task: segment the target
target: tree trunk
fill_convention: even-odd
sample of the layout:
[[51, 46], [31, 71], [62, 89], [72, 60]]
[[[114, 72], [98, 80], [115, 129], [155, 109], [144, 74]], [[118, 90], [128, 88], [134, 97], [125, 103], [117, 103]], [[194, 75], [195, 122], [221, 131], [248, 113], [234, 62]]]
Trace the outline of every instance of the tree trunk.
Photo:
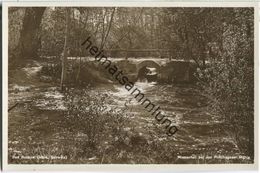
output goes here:
[[104, 39], [102, 36], [101, 47], [100, 45], [100, 50], [102, 50], [105, 44], [110, 31], [113, 20], [114, 15], [115, 11], [115, 9], [114, 7], [110, 18], [110, 19], [108, 27], [106, 33], [104, 32], [106, 31], [103, 31], [104, 35]]
[[18, 56], [20, 56], [23, 58], [35, 58], [38, 56], [37, 53], [38, 49], [40, 46], [40, 40], [39, 33], [41, 21], [46, 7], [34, 7], [32, 8], [26, 8], [25, 13], [24, 19], [23, 20], [23, 24], [21, 32], [20, 37], [18, 48]]
[[66, 82], [67, 76], [67, 64], [68, 48], [67, 50], [68, 44], [69, 31], [70, 17], [70, 9], [68, 8], [66, 8], [66, 18], [65, 35], [65, 40], [62, 56], [62, 69], [61, 80], [60, 87], [62, 92], [64, 90], [64, 86]]

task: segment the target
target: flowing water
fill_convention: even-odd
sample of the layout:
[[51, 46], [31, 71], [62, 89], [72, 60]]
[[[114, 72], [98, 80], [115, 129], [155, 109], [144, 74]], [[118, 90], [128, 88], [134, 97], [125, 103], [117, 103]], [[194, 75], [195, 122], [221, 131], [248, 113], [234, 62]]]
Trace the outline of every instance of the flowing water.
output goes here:
[[[141, 135], [150, 140], [152, 134], [152, 139], [163, 142], [174, 146], [176, 150], [176, 154], [180, 157], [177, 163], [193, 163], [198, 161], [198, 157], [207, 157], [212, 160], [212, 157], [218, 156], [219, 163], [223, 163], [222, 156], [225, 163], [230, 161], [225, 158], [235, 156], [239, 157], [241, 154], [232, 139], [228, 134], [223, 125], [221, 118], [217, 116], [213, 116], [207, 109], [207, 101], [193, 85], [163, 85], [155, 82], [139, 81], [134, 84], [152, 103], [161, 108], [162, 112], [172, 123], [178, 127], [178, 131], [171, 137], [167, 136], [167, 131], [164, 125], [161, 125], [138, 101], [121, 85], [111, 84], [101, 85], [93, 89], [92, 92], [100, 92], [108, 94], [108, 107], [111, 109], [124, 109], [126, 114], [130, 120], [128, 129], [134, 128]], [[52, 128], [56, 121], [62, 123], [63, 115], [58, 112], [65, 109], [63, 102], [63, 95], [59, 92], [57, 87], [45, 86], [41, 88], [30, 86], [20, 86], [16, 85], [9, 85], [9, 106], [13, 105], [17, 102], [22, 103], [9, 113], [9, 151], [14, 152], [20, 152], [25, 149], [20, 148], [22, 141], [26, 142], [31, 141], [37, 141], [52, 140], [52, 136], [61, 140], [61, 128], [57, 129]], [[21, 127], [24, 125], [27, 127], [22, 130], [16, 127]], [[206, 161], [209, 163], [216, 163], [216, 161]], [[237, 161], [241, 162], [244, 158]], [[233, 160], [229, 162], [237, 162]]]
[[[159, 126], [159, 133], [157, 132], [156, 140], [170, 142], [175, 146], [179, 154], [184, 157], [194, 155], [197, 157], [202, 155], [211, 159], [211, 157], [222, 157], [239, 156], [239, 151], [236, 145], [228, 135], [223, 126], [223, 123], [220, 118], [212, 115], [207, 111], [206, 103], [206, 99], [200, 95], [196, 88], [190, 85], [160, 85], [155, 82], [149, 83], [146, 81], [141, 82], [139, 81], [134, 84], [140, 91], [156, 105], [160, 107], [164, 115], [172, 121], [172, 123], [178, 127], [178, 131], [174, 136], [170, 137], [167, 136], [165, 126], [161, 125], [144, 107], [137, 102], [133, 95], [122, 86], [118, 85], [113, 86], [114, 89], [108, 91], [111, 99], [113, 100], [112, 104], [114, 107], [121, 107], [122, 109], [127, 106], [127, 110], [136, 129], [145, 136], [150, 134], [155, 131], [154, 126]], [[98, 88], [99, 91], [107, 92], [107, 86]], [[187, 158], [191, 160], [195, 158]]]

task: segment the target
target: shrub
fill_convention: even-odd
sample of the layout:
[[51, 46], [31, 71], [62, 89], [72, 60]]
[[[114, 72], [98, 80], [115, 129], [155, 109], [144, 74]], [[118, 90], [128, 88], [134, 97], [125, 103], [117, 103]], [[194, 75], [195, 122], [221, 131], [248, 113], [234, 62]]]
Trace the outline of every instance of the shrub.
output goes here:
[[230, 136], [232, 136], [241, 152], [249, 156], [250, 156], [253, 161], [254, 155], [254, 82], [254, 42], [253, 36], [245, 26], [241, 25], [242, 26], [228, 28], [225, 34], [227, 38], [224, 40], [225, 46], [217, 59], [211, 60], [207, 68], [203, 70], [199, 69], [197, 75], [201, 87], [204, 94], [209, 100], [209, 107], [212, 113], [218, 116], [223, 120], [226, 125], [224, 127]]
[[122, 142], [126, 134], [124, 130], [125, 125], [127, 121], [127, 116], [124, 115], [124, 111], [119, 111], [112, 108], [107, 107], [108, 100], [109, 98], [107, 94], [101, 94], [96, 91], [92, 91], [88, 86], [86, 89], [68, 89], [65, 93], [64, 101], [66, 109], [64, 112], [64, 114], [67, 124], [66, 128], [75, 135], [79, 135], [83, 137], [83, 141], [81, 143], [78, 147], [82, 147], [82, 155], [90, 157], [94, 155], [102, 157], [101, 156], [108, 146], [115, 148], [112, 144], [116, 141], [118, 142]]
[[86, 89], [84, 90], [68, 89], [65, 94], [65, 104], [67, 109], [65, 112], [66, 119], [69, 121], [69, 127], [71, 131], [84, 134], [87, 136], [86, 140], [89, 146], [94, 147], [103, 135], [104, 129], [105, 131], [105, 126], [109, 117], [102, 114], [106, 108], [105, 103], [105, 96], [100, 94], [96, 94], [91, 96], [92, 93], [90, 94], [91, 91]]

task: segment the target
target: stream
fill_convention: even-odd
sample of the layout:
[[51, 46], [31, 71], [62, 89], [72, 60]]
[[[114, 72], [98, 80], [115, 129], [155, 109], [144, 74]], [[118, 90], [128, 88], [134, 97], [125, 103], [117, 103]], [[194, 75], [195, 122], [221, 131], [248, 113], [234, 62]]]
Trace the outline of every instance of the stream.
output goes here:
[[[106, 84], [100, 85], [92, 89], [92, 92], [99, 92], [106, 93], [110, 109], [123, 109], [127, 108], [125, 112], [130, 120], [128, 129], [133, 128], [141, 135], [148, 138], [152, 136], [153, 140], [155, 140], [173, 145], [175, 147], [178, 158], [177, 163], [197, 163], [198, 157], [207, 158], [213, 162], [208, 161], [207, 163], [216, 163], [212, 157], [218, 157], [219, 163], [224, 163], [220, 160], [226, 160], [230, 157], [232, 163], [236, 161], [241, 155], [235, 143], [225, 130], [223, 122], [219, 117], [211, 115], [207, 109], [207, 101], [194, 86], [186, 84], [171, 85], [161, 84], [154, 82], [139, 81], [134, 84], [148, 98], [156, 105], [160, 106], [163, 113], [178, 127], [178, 131], [171, 137], [167, 136], [165, 126], [161, 125], [155, 119], [142, 105], [135, 100], [134, 96], [121, 85], [111, 84]], [[65, 109], [63, 102], [63, 94], [59, 92], [57, 87], [49, 86], [40, 87], [28, 86], [22, 86], [15, 84], [9, 85], [9, 106], [13, 105], [18, 102], [21, 103], [9, 113], [9, 132], [10, 136], [9, 145], [9, 152], [16, 153], [22, 152], [23, 148], [22, 142], [34, 141], [37, 145], [43, 141], [46, 143], [45, 139], [52, 140], [54, 137], [56, 141], [66, 138], [61, 136], [62, 127], [56, 129], [52, 128], [55, 122], [62, 122], [62, 115], [57, 112]], [[238, 159], [238, 162], [242, 160], [249, 160], [243, 157]], [[16, 128], [23, 127], [23, 125], [28, 128]], [[56, 144], [58, 148], [58, 141]]]

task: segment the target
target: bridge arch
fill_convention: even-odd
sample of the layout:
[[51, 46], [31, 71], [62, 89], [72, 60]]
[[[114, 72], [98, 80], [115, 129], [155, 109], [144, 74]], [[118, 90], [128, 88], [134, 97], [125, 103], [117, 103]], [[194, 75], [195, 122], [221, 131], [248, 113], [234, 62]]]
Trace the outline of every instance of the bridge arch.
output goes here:
[[[158, 74], [160, 73], [161, 67], [159, 64], [152, 60], [145, 60], [143, 61], [138, 64], [137, 65], [137, 79], [144, 80], [144, 79], [148, 81], [148, 82], [157, 81], [158, 79]], [[154, 70], [150, 71], [149, 68], [154, 68]], [[152, 72], [153, 71], [155, 72]]]
[[152, 60], [145, 60], [143, 61], [138, 64], [137, 65], [137, 72], [140, 72], [138, 71], [144, 67], [148, 67], [157, 68], [155, 69], [159, 72], [161, 68], [161, 66], [159, 64]]

